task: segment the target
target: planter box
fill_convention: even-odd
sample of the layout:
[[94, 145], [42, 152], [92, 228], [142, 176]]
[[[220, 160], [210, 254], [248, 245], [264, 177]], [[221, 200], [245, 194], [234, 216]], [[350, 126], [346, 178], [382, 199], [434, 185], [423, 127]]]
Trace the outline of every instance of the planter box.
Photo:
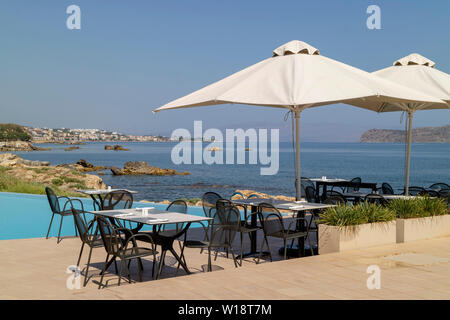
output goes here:
[[440, 216], [434, 216], [421, 218], [401, 219], [397, 219], [397, 243], [401, 243], [410, 241], [450, 236], [450, 215], [444, 215]]
[[331, 226], [320, 224], [319, 227], [319, 254], [338, 252], [355, 249], [396, 243], [396, 221], [392, 221], [390, 222], [374, 223], [343, 227]]

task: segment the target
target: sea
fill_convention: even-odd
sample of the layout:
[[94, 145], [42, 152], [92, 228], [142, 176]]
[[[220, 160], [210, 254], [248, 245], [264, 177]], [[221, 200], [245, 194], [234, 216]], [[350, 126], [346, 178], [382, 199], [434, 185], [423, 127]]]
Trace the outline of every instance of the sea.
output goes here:
[[[152, 166], [174, 169], [178, 171], [189, 171], [190, 175], [158, 176], [113, 176], [110, 170], [105, 170], [101, 177], [106, 185], [120, 188], [124, 188], [137, 191], [136, 200], [148, 200], [152, 201], [173, 200], [180, 198], [201, 198], [202, 194], [208, 191], [218, 192], [222, 197], [230, 197], [236, 189], [249, 189], [273, 195], [295, 196], [294, 175], [294, 154], [291, 142], [279, 142], [279, 169], [276, 175], [261, 175], [261, 168], [268, 165], [249, 164], [247, 158], [244, 164], [174, 164], [171, 158], [172, 149], [176, 146], [176, 142], [119, 142], [123, 146], [131, 151], [108, 151], [103, 149], [107, 142], [93, 142], [80, 145], [78, 150], [64, 151], [67, 145], [43, 144], [38, 146], [51, 148], [51, 151], [14, 152], [24, 159], [48, 161], [53, 165], [74, 163], [82, 158], [95, 165], [123, 167], [126, 161], [146, 161]], [[333, 143], [301, 142], [301, 175], [310, 178], [322, 177], [350, 179], [354, 177], [361, 177], [363, 182], [387, 182], [400, 191], [403, 187], [405, 164], [405, 145], [400, 143]], [[436, 182], [450, 183], [450, 144], [438, 143], [414, 143], [412, 147], [410, 185], [426, 187]], [[204, 143], [202, 148], [207, 148], [208, 143]]]

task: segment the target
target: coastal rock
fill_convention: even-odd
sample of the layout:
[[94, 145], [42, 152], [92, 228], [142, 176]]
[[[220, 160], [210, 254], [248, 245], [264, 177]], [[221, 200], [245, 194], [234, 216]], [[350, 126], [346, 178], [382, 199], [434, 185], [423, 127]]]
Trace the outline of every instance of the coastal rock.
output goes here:
[[120, 145], [115, 145], [113, 146], [109, 145], [105, 145], [104, 149], [106, 150], [123, 151], [127, 151], [131, 150], [127, 148], [124, 148]]
[[24, 181], [38, 184], [42, 184], [46, 186], [53, 186], [66, 191], [73, 192], [77, 189], [107, 189], [101, 178], [95, 175], [85, 174], [79, 172], [72, 166], [64, 165], [50, 166], [48, 162], [42, 161], [32, 161], [23, 159], [15, 155], [8, 153], [4, 154], [0, 154], [0, 166], [9, 168], [4, 174]]
[[75, 163], [78, 165], [80, 165], [84, 168], [93, 168], [94, 166], [94, 165], [90, 163], [83, 159], [81, 159]]
[[[258, 197], [263, 198], [269, 198], [273, 199], [291, 201], [295, 201], [295, 197], [291, 197], [283, 195], [271, 195], [259, 192], [252, 190], [241, 190], [237, 189], [239, 190], [235, 190], [235, 192], [239, 192], [243, 194], [247, 198], [249, 195], [254, 194], [258, 195]], [[238, 199], [239, 197], [240, 196], [235, 196], [231, 199]]]
[[189, 175], [189, 172], [178, 172], [172, 169], [167, 169], [151, 166], [145, 161], [131, 161], [125, 163], [123, 170], [116, 167], [111, 167], [111, 170], [114, 175], [156, 175], [160, 176], [171, 175]]
[[74, 146], [70, 147], [63, 149], [66, 151], [70, 151], [78, 149], [80, 149], [80, 147]]
[[27, 141], [0, 141], [0, 151], [41, 151], [52, 150], [49, 148], [43, 148], [34, 146], [33, 144]]

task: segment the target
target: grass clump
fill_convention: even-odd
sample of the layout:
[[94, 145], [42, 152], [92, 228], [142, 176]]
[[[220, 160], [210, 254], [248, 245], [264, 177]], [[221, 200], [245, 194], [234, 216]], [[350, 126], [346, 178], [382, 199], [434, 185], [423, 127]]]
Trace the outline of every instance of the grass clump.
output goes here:
[[344, 205], [340, 205], [335, 207], [327, 208], [324, 212], [319, 215], [318, 223], [334, 226], [340, 226], [340, 227], [357, 225], [369, 223], [386, 222], [394, 220], [396, 217], [394, 211], [389, 208], [376, 204], [366, 203], [360, 203], [352, 206]]
[[189, 198], [191, 199], [185, 198], [181, 198], [181, 200], [183, 200], [188, 204], [192, 204], [194, 205], [200, 201], [202, 200], [199, 198]]
[[448, 210], [447, 203], [442, 199], [425, 196], [407, 200], [408, 199], [397, 199], [393, 200], [388, 203], [388, 207], [395, 212], [397, 218], [406, 219], [415, 218], [444, 215], [449, 213]]
[[56, 179], [52, 179], [52, 181], [51, 181], [54, 186], [60, 186], [65, 182], [60, 178], [54, 178]]

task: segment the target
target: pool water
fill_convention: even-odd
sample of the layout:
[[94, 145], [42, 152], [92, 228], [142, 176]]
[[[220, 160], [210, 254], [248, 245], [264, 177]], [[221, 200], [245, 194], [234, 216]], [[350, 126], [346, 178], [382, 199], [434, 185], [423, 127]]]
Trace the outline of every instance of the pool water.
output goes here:
[[[10, 193], [0, 192], [0, 240], [32, 238], [45, 237], [48, 229], [52, 214], [48, 201], [46, 196], [15, 193]], [[63, 223], [61, 231], [61, 236], [70, 236], [75, 235], [74, 222], [72, 216], [68, 216], [63, 218]], [[49, 236], [53, 237], [57, 236], [61, 217], [55, 214]], [[157, 209], [165, 210], [168, 205], [160, 204], [154, 204], [135, 202], [132, 207], [147, 207], [151, 206]], [[200, 207], [188, 207], [188, 214], [203, 216], [203, 209]], [[86, 211], [93, 210], [92, 200], [89, 198], [80, 198]], [[151, 230], [152, 226], [146, 226], [141, 230]]]

